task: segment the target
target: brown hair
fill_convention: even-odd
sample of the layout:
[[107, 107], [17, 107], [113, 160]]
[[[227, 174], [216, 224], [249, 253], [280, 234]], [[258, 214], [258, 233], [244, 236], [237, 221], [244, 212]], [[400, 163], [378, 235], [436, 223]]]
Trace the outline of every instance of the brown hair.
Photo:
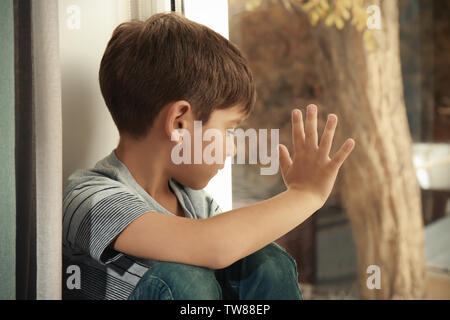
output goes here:
[[226, 108], [240, 104], [244, 105], [244, 115], [249, 115], [254, 108], [256, 97], [256, 92], [253, 77], [246, 58], [234, 44], [208, 27], [189, 20], [180, 14], [172, 12], [155, 14], [145, 21], [134, 20], [120, 24], [114, 31], [103, 56], [99, 72], [99, 79], [102, 95], [120, 133], [125, 132], [138, 138], [146, 134], [161, 109], [169, 103], [185, 99], [190, 103], [197, 119], [206, 122], [214, 110]]

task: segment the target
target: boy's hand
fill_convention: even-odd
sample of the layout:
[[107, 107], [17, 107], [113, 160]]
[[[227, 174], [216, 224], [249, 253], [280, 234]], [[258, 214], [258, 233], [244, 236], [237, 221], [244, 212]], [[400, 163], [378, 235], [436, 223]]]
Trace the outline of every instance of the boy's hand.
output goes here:
[[355, 145], [355, 141], [351, 138], [346, 141], [335, 155], [330, 159], [329, 154], [338, 120], [337, 116], [329, 113], [327, 122], [319, 145], [318, 145], [317, 122], [317, 106], [310, 104], [307, 108], [306, 122], [304, 127], [302, 114], [299, 109], [294, 109], [292, 113], [292, 134], [294, 154], [292, 160], [286, 147], [280, 144], [279, 149], [280, 165], [283, 179], [288, 189], [309, 193], [318, 198], [322, 205], [323, 205], [329, 196], [334, 185], [339, 170], [341, 166], [353, 149]]

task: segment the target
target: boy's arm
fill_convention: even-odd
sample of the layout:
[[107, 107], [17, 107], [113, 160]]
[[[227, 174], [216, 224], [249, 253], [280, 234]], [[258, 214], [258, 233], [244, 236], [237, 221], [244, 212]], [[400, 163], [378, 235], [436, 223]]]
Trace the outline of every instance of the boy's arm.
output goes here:
[[309, 105], [304, 128], [301, 110], [294, 110], [292, 117], [292, 128], [294, 153], [292, 160], [285, 146], [280, 146], [280, 166], [287, 190], [274, 197], [256, 204], [222, 213], [207, 219], [198, 220], [167, 215], [160, 213], [147, 213], [133, 221], [116, 239], [112, 246], [116, 250], [139, 257], [202, 266], [214, 269], [224, 268], [258, 250], [287, 233], [303, 222], [323, 205], [331, 192], [339, 169], [354, 147], [354, 140], [349, 138], [332, 159], [328, 158], [338, 118], [330, 114], [319, 146], [317, 134], [317, 108]]
[[272, 198], [250, 206], [228, 211], [207, 219], [194, 219], [168, 215], [156, 212], [149, 212], [136, 219], [123, 230], [111, 245], [115, 250], [138, 257], [162, 261], [175, 262], [206, 267], [213, 269], [221, 269], [254, 252], [280, 237], [305, 220], [320, 207], [317, 200], [308, 194], [288, 190]]

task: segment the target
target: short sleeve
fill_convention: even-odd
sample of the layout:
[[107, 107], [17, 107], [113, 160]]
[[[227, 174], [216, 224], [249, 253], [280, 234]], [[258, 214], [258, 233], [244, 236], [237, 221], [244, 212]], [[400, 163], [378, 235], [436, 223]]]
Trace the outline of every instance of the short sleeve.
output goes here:
[[155, 211], [137, 195], [132, 192], [124, 185], [116, 181], [90, 181], [74, 188], [65, 194], [63, 206], [64, 213], [63, 218], [63, 244], [70, 247], [71, 251], [87, 254], [97, 261], [102, 264], [106, 264], [119, 258], [123, 254], [108, 247], [111, 242], [133, 221], [140, 216], [150, 211]]

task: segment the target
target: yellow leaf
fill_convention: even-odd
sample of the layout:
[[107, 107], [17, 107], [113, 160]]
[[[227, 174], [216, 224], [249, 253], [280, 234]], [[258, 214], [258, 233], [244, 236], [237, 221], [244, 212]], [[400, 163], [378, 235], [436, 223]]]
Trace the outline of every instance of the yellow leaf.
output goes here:
[[308, 11], [310, 11], [315, 5], [316, 4], [312, 1], [310, 1], [306, 3], [302, 6], [303, 10]]
[[340, 1], [344, 7], [348, 8], [352, 7], [353, 3], [352, 0], [342, 0]]
[[336, 27], [340, 30], [344, 28], [344, 21], [339, 17], [335, 19]]
[[327, 0], [322, 0], [320, 1], [320, 5], [324, 10], [325, 8], [325, 10], [329, 8], [329, 4]]
[[245, 6], [246, 10], [249, 11], [254, 11], [256, 9], [261, 6], [261, 4], [262, 0], [252, 0], [248, 2], [247, 2]]
[[334, 21], [334, 17], [333, 14], [330, 14], [330, 16], [329, 14], [327, 18], [326, 16], [325, 23], [327, 26], [331, 26], [332, 25]]
[[311, 15], [311, 23], [312, 25], [316, 25], [320, 18], [319, 14], [318, 14], [315, 12], [314, 11]]
[[341, 15], [343, 19], [344, 18], [346, 20], [348, 20], [350, 17], [350, 12], [346, 9], [344, 8], [341, 13], [343, 14]]

